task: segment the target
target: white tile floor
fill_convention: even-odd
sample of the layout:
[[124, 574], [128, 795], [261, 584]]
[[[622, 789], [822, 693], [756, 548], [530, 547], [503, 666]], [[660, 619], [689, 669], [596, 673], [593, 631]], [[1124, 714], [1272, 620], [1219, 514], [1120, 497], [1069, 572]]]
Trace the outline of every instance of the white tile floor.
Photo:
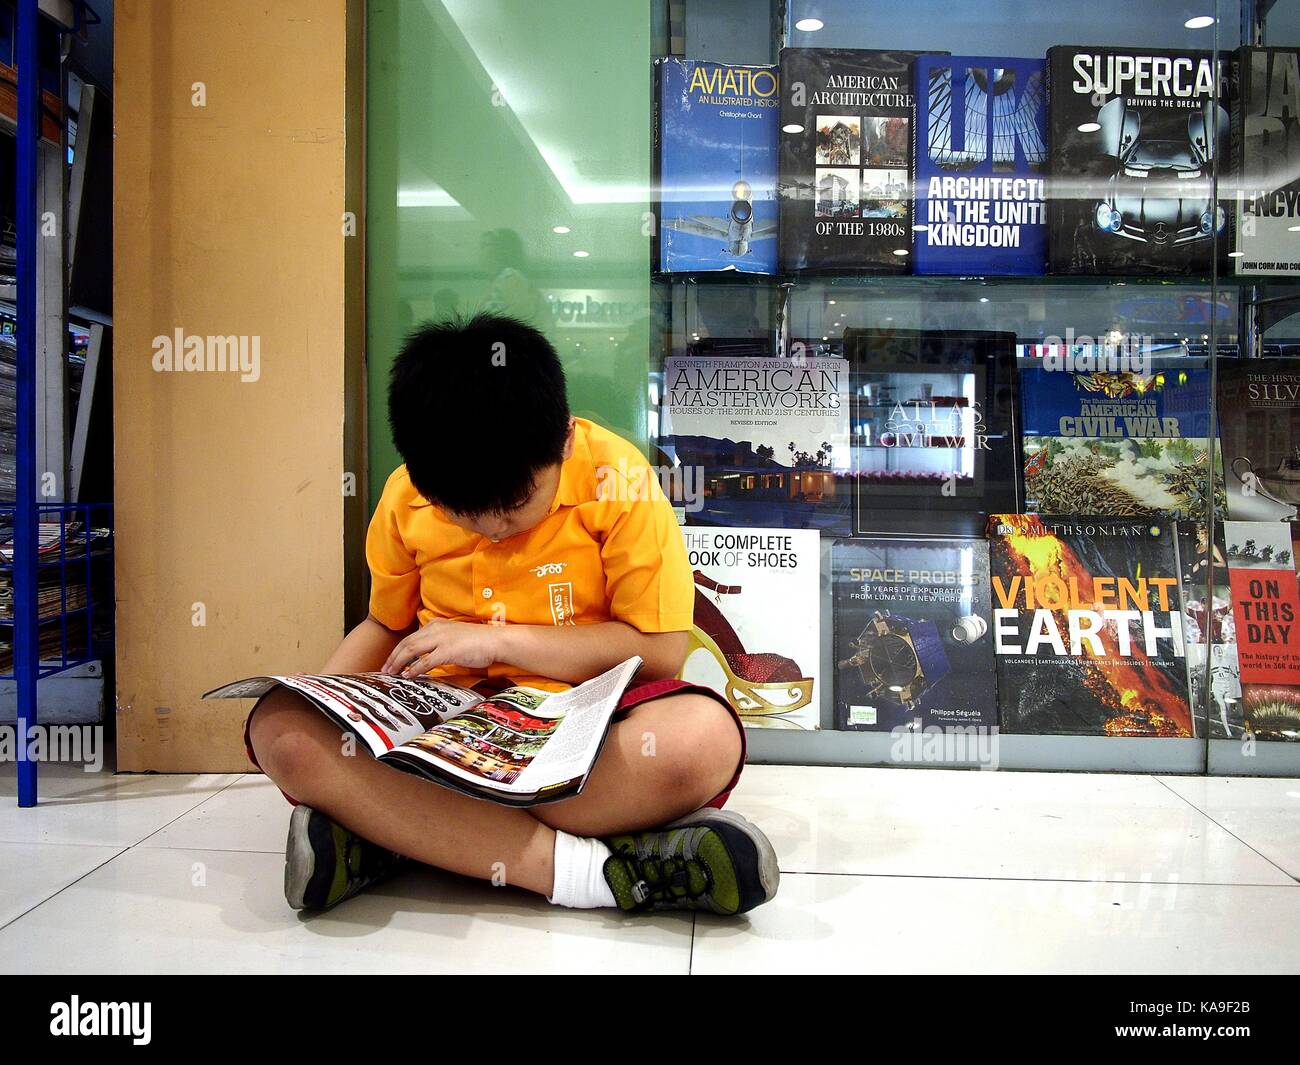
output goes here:
[[8, 972], [861, 972], [1297, 972], [1300, 963], [1300, 780], [1283, 780], [750, 766], [730, 805], [765, 828], [780, 854], [783, 877], [778, 898], [739, 921], [677, 914], [627, 920], [612, 913], [559, 911], [535, 897], [421, 869], [325, 914], [303, 920], [286, 908], [281, 893], [282, 849], [288, 809], [271, 784], [257, 776], [114, 776], [58, 766], [42, 766], [40, 808], [19, 811], [12, 765], [0, 769], [0, 971]]

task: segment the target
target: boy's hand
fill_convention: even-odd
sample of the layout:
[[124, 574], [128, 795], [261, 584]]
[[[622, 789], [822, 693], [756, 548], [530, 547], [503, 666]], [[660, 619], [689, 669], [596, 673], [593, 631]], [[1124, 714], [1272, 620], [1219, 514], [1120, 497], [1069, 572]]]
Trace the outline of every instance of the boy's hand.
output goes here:
[[381, 672], [406, 677], [418, 677], [438, 666], [451, 664], [469, 668], [485, 668], [497, 662], [498, 639], [502, 627], [497, 625], [434, 620], [396, 645], [384, 665]]

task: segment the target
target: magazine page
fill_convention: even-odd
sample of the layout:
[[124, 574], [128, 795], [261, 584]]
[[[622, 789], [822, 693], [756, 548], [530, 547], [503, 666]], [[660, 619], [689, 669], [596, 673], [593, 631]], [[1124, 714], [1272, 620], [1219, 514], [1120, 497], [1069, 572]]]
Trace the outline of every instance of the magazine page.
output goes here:
[[375, 672], [352, 674], [299, 674], [256, 677], [234, 682], [206, 694], [203, 698], [257, 698], [278, 684], [303, 694], [340, 726], [356, 735], [376, 758], [448, 719], [464, 712], [480, 702], [482, 697], [468, 690], [427, 678], [404, 678]]
[[636, 656], [595, 679], [568, 691], [553, 693], [522, 687], [510, 688], [405, 742], [393, 754], [393, 760], [433, 767], [446, 774], [489, 791], [524, 796], [555, 789], [582, 779], [595, 758], [620, 695], [642, 662]]

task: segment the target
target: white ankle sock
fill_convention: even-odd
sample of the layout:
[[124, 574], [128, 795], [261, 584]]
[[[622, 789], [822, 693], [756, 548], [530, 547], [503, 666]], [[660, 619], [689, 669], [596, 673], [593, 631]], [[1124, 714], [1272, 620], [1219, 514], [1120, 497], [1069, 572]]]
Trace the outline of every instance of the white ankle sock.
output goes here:
[[548, 899], [552, 904], [573, 908], [591, 908], [614, 907], [618, 904], [603, 875], [603, 865], [613, 852], [599, 840], [579, 837], [557, 830], [554, 852], [554, 879], [552, 896]]

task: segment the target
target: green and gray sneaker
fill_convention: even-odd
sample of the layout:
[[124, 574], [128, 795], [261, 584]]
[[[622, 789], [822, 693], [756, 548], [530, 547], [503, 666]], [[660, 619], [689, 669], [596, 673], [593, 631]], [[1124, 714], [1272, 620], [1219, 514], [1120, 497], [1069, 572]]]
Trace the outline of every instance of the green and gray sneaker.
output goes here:
[[319, 812], [299, 804], [292, 812], [286, 848], [285, 879], [285, 896], [290, 907], [296, 910], [322, 910], [330, 908], [389, 876], [405, 865], [409, 860], [359, 837]]
[[741, 914], [773, 898], [779, 885], [779, 872], [776, 855], [764, 833], [737, 813], [706, 808], [658, 830], [608, 838], [603, 841], [613, 853], [602, 869], [619, 907], [627, 913], [676, 909], [703, 910], [725, 915]]

